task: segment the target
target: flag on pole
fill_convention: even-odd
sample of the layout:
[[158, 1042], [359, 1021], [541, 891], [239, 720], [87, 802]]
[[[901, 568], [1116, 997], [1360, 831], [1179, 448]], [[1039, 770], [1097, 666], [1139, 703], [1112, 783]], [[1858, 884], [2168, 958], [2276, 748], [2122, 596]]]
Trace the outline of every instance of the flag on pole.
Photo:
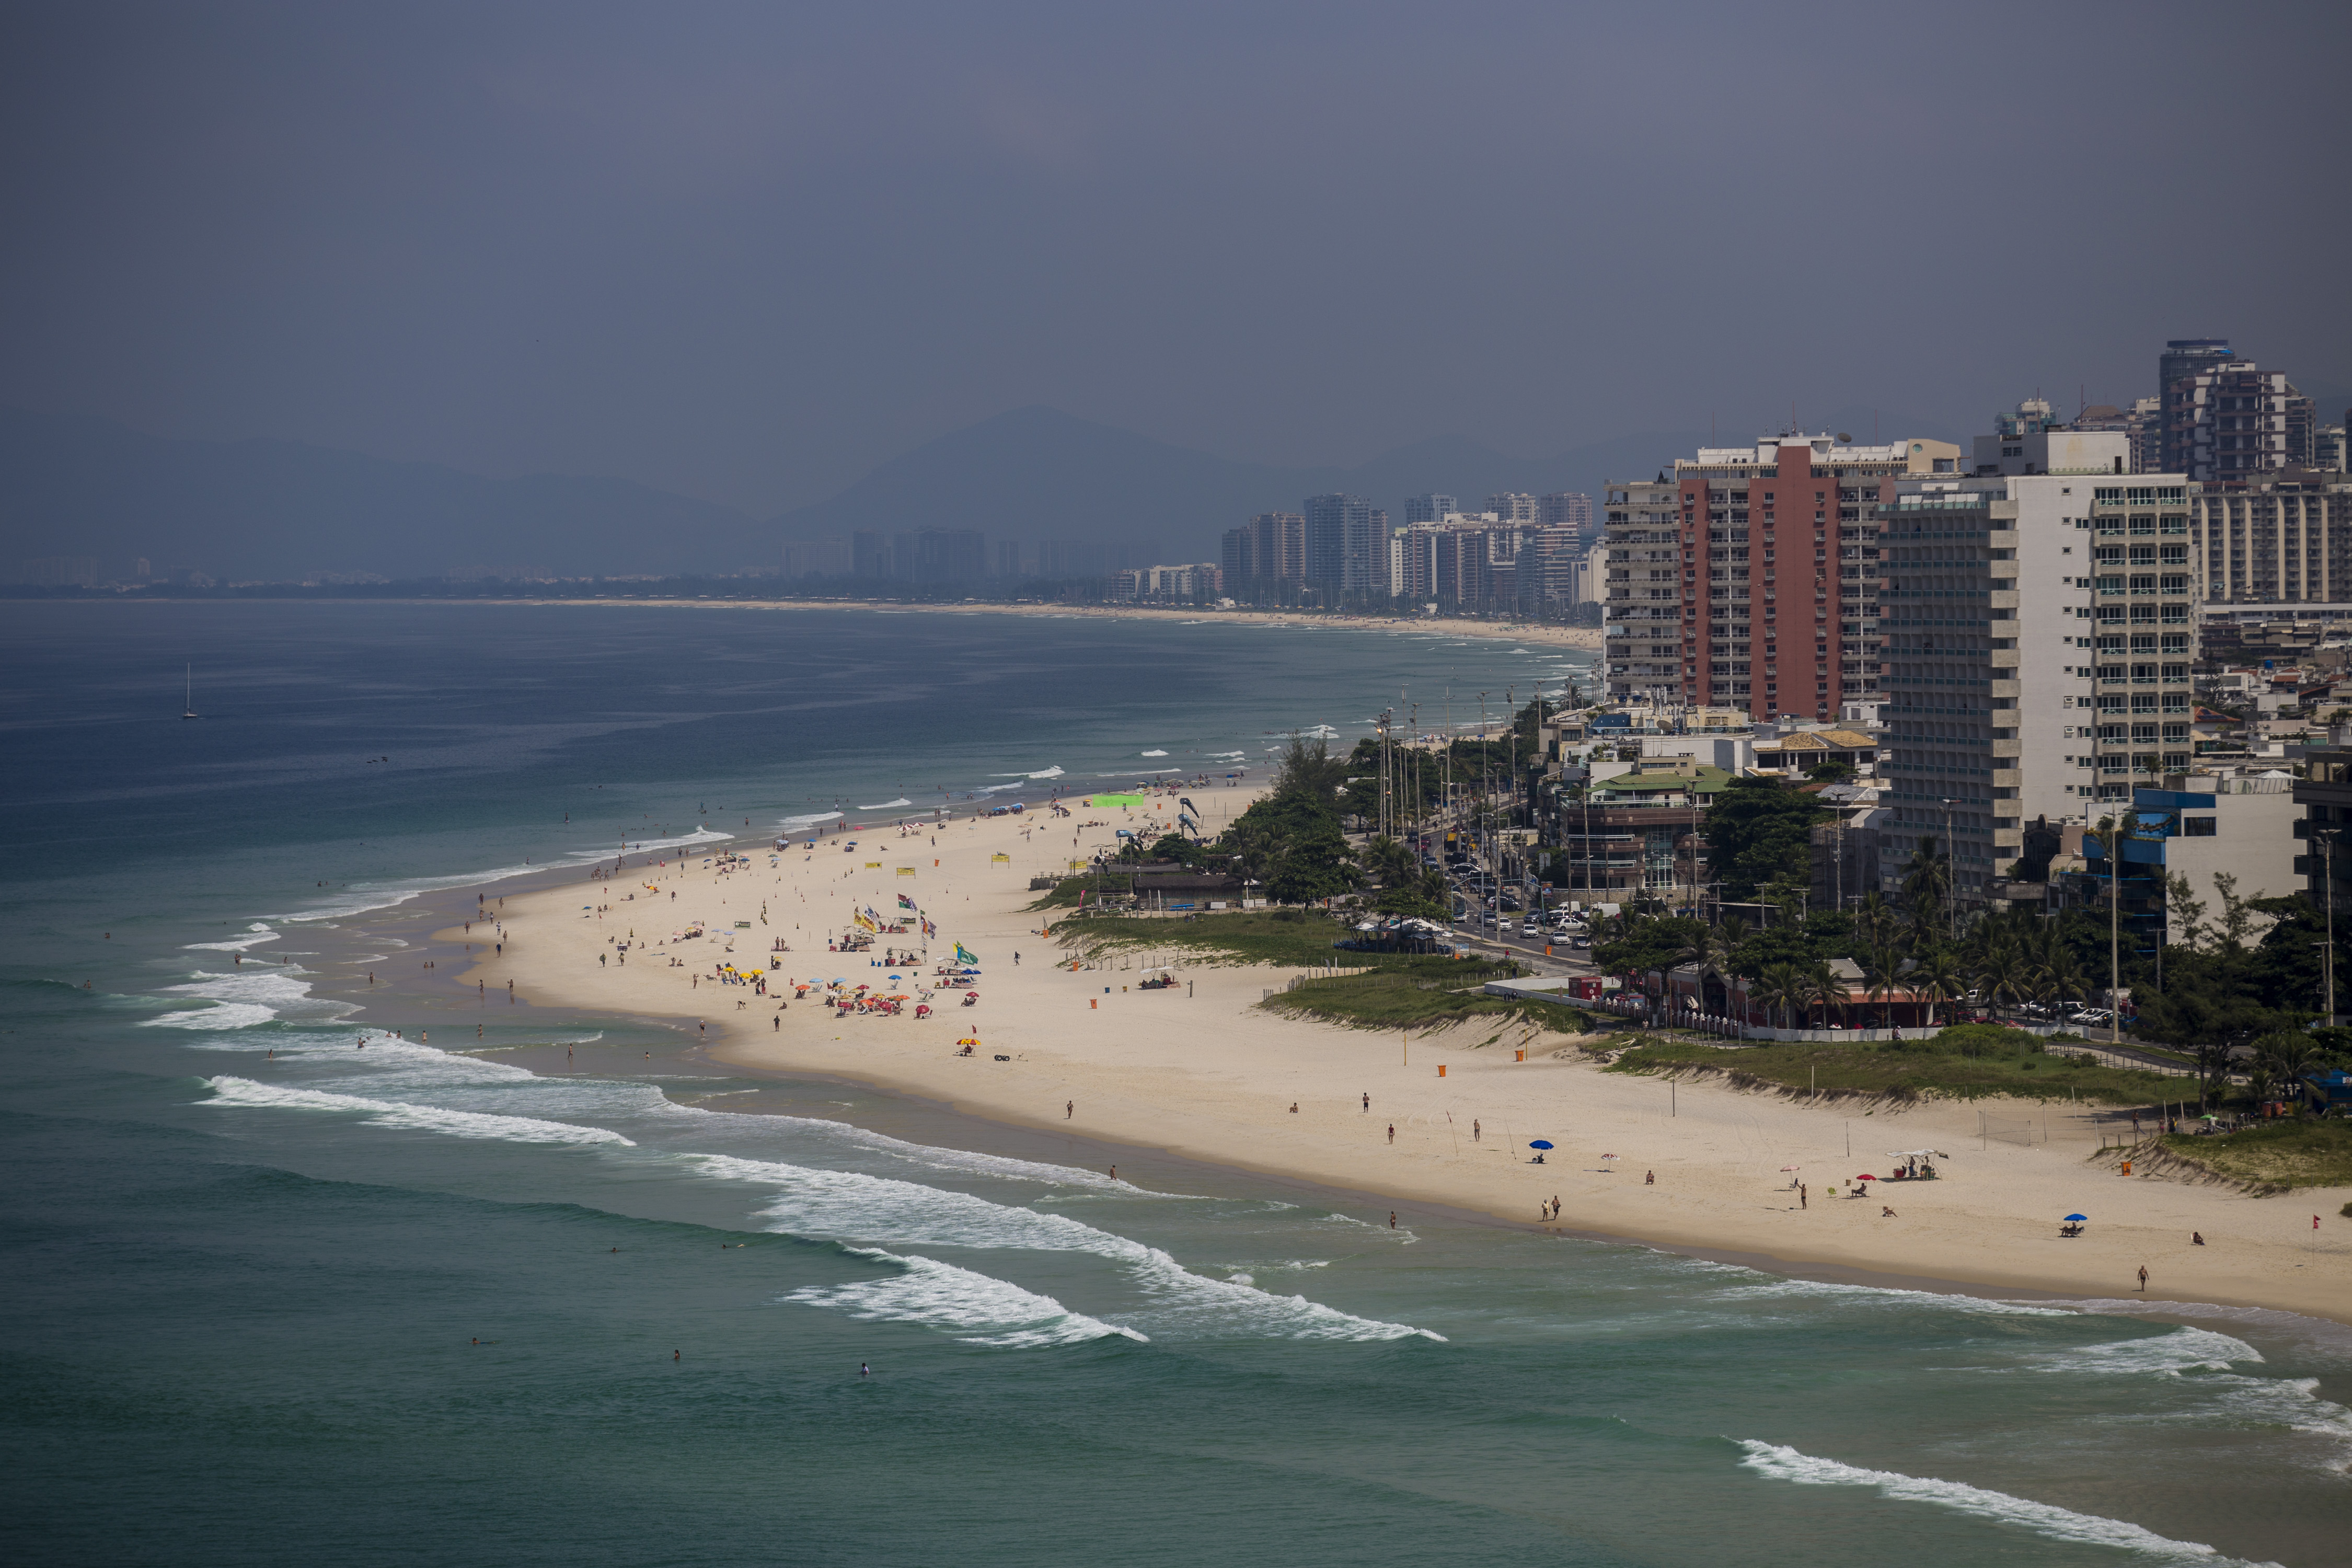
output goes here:
[[955, 944], [955, 954], [958, 963], [975, 964], [980, 962], [977, 956], [960, 942]]
[[898, 904], [899, 908], [907, 910], [913, 910], [917, 908], [915, 901], [907, 895], [899, 894], [898, 898]]

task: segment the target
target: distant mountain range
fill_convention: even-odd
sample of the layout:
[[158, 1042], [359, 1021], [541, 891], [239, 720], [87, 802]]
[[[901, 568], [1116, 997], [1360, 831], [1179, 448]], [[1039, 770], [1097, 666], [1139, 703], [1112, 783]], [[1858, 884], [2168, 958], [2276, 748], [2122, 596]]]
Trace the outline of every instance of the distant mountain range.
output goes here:
[[[1514, 458], [1457, 436], [1423, 440], [1353, 468], [1293, 468], [1234, 461], [1036, 405], [1009, 412], [940, 437], [883, 464], [834, 497], [769, 520], [624, 480], [561, 475], [499, 479], [281, 440], [205, 441], [156, 437], [100, 418], [0, 408], [0, 578], [22, 579], [93, 561], [101, 580], [128, 577], [140, 558], [159, 576], [178, 566], [226, 580], [289, 580], [364, 573], [402, 579], [461, 574], [666, 574], [775, 568], [784, 542], [932, 527], [978, 529], [997, 539], [1097, 541], [1138, 562], [1216, 560], [1222, 532], [1258, 511], [1298, 510], [1306, 496], [1339, 489], [1368, 496], [1401, 523], [1405, 496], [1440, 491], [1474, 510], [1491, 492], [1601, 491], [1606, 481], [1650, 474], [1707, 440], [1706, 432], [1659, 431], [1578, 447], [1545, 459]], [[1885, 435], [1953, 437], [1939, 427], [1882, 417]], [[1845, 410], [1827, 426], [1870, 439], [1868, 411]]]

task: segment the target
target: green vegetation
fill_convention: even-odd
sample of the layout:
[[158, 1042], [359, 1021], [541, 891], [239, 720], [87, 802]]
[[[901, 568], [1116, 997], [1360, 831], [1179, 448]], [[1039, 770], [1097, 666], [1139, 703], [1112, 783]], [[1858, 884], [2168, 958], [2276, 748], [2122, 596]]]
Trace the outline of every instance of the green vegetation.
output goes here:
[[1365, 1029], [1427, 1029], [1479, 1018], [1521, 1018], [1558, 1033], [1582, 1033], [1590, 1025], [1581, 1012], [1485, 994], [1481, 988], [1487, 979], [1513, 977], [1517, 967], [1507, 963], [1421, 957], [1400, 960], [1361, 975], [1305, 980], [1292, 990], [1280, 991], [1259, 1005], [1266, 1009], [1323, 1019]]
[[2071, 1099], [2092, 1103], [2144, 1105], [2177, 1092], [2181, 1080], [2154, 1072], [2095, 1065], [2045, 1052], [2041, 1037], [1995, 1026], [1960, 1026], [1927, 1038], [1895, 1043], [1786, 1042], [1733, 1048], [1652, 1038], [1618, 1054], [1608, 1070], [1654, 1075], [1698, 1068], [1724, 1072], [1739, 1084], [1844, 1096], [1969, 1099], [2004, 1095], [2040, 1100]]
[[1494, 970], [1476, 962], [1416, 955], [1339, 952], [1334, 944], [1354, 933], [1347, 924], [1318, 913], [1292, 909], [1209, 912], [1187, 919], [1125, 919], [1115, 915], [1064, 924], [1056, 932], [1058, 940], [1076, 955], [1088, 958], [1141, 950], [1184, 954], [1187, 962], [1216, 962], [1309, 967], [1336, 963], [1351, 968], [1391, 968], [1433, 963], [1446, 973], [1482, 973]]
[[[2165, 1148], [2175, 1156], [2232, 1180], [2279, 1187], [2352, 1186], [2352, 1121], [2326, 1120], [2272, 1122], [2229, 1133], [2206, 1136], [2169, 1135], [2161, 1140]], [[2344, 1212], [2352, 1216], [2352, 1204]]]
[[1709, 872], [1721, 884], [1721, 895], [1727, 901], [1750, 902], [1774, 885], [1791, 880], [1809, 881], [1810, 829], [1830, 816], [1811, 796], [1790, 788], [1775, 779], [1735, 778], [1715, 795], [1706, 816], [1706, 835]]

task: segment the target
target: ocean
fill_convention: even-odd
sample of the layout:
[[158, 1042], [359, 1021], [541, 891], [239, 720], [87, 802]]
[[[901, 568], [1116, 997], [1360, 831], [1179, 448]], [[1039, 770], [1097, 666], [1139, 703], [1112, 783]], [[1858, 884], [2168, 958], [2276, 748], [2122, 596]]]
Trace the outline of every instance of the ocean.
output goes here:
[[[425, 932], [480, 900], [629, 844], [765, 838], [842, 813], [1250, 767], [1297, 731], [1351, 742], [1384, 707], [1433, 728], [1557, 689], [1586, 656], [1405, 630], [951, 615], [536, 605], [33, 604], [5, 623], [5, 1016], [0, 1024], [7, 1323], [0, 1544], [16, 1563], [1399, 1563], [1482, 1560], [1572, 1564], [2342, 1563], [2352, 1559], [2352, 1331], [2278, 1312], [2021, 1300], [1814, 1281], [1621, 1242], [1567, 1239], [1387, 1201], [977, 1121], [849, 1083], [747, 1077], [699, 1059], [667, 1028], [548, 1008], [481, 1008], [433, 971]], [[183, 665], [202, 719], [182, 721]]]

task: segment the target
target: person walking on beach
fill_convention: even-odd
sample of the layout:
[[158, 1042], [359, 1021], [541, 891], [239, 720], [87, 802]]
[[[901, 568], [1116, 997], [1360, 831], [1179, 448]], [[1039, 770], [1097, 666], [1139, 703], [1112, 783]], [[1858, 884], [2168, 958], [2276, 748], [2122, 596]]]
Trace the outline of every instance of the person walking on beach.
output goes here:
[[1074, 1120], [1074, 1100], [1066, 1100], [1066, 1120]]
[[1482, 1131], [1480, 1121], [1474, 1118], [1474, 1142], [1480, 1142]]
[[2138, 1285], [2138, 1289], [2143, 1292], [2146, 1290], [2149, 1273], [2144, 1265], [2139, 1268], [2137, 1272]]
[[1808, 1187], [1804, 1184], [1801, 1184], [1799, 1188], [1801, 1210], [1808, 1208]]
[[1395, 1137], [1395, 1128], [1393, 1124], [1390, 1124], [1388, 1128], [1388, 1142], [1392, 1146]]
[[1368, 1113], [1369, 1110], [1370, 1099], [1368, 1091], [1362, 1095], [1362, 1108], [1364, 1112]]

